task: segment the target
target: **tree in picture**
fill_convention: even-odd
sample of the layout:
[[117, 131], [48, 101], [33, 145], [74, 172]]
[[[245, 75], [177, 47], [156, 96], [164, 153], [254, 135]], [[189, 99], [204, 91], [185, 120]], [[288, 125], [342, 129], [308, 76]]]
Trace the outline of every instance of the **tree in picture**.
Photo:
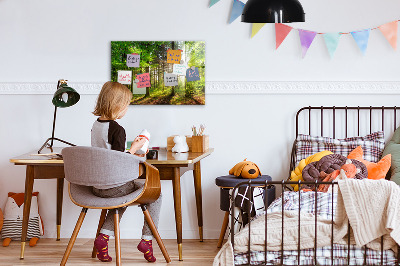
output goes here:
[[126, 85], [134, 94], [131, 104], [138, 105], [205, 105], [205, 41], [111, 41], [111, 80], [119, 82]]

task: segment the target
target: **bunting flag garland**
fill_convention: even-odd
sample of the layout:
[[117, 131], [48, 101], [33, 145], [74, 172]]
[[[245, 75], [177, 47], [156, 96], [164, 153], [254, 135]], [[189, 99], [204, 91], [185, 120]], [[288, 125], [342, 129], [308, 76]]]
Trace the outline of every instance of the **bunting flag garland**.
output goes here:
[[266, 23], [252, 23], [252, 31], [251, 38], [253, 38]]
[[245, 5], [244, 3], [238, 0], [233, 0], [233, 4], [231, 12], [231, 17], [230, 15], [229, 23], [231, 23], [235, 20], [240, 16], [241, 16], [243, 10]]
[[394, 22], [387, 23], [378, 27], [379, 29], [383, 34], [395, 51], [397, 47], [397, 37], [398, 25], [398, 21], [392, 21]]
[[209, 8], [210, 7], [211, 7], [215, 4], [221, 0], [210, 0]]
[[299, 32], [300, 40], [302, 48], [302, 58], [304, 58], [307, 52], [315, 37], [317, 33], [317, 32], [310, 31], [298, 29]]
[[367, 48], [370, 33], [370, 29], [366, 29], [364, 30], [351, 32], [352, 35], [357, 44], [361, 51], [364, 56]]
[[340, 36], [343, 34], [339, 33], [325, 33], [323, 35], [325, 42], [326, 45], [331, 58], [333, 57], [335, 51], [336, 51], [339, 42]]
[[278, 48], [290, 32], [292, 29], [293, 28], [284, 24], [279, 23], [275, 23], [276, 41], [276, 49], [278, 49]]

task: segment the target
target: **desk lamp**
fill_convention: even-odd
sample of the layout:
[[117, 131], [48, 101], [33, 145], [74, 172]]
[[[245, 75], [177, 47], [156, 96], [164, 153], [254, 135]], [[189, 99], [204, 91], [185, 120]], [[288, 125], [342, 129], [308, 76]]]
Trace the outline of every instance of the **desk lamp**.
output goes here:
[[[40, 149], [39, 148], [38, 154], [40, 154], [44, 147], [48, 147], [53, 153], [53, 141], [56, 140], [74, 147], [75, 145], [66, 141], [54, 137], [57, 108], [59, 107], [62, 108], [69, 107], [75, 104], [79, 101], [80, 97], [79, 93], [72, 88], [67, 85], [67, 80], [60, 79], [57, 85], [57, 89], [53, 96], [52, 101], [53, 105], [55, 106], [53, 122], [52, 135], [51, 137], [47, 139]], [[49, 141], [51, 141], [50, 143], [49, 145]]]
[[248, 0], [244, 7], [242, 14], [241, 21], [249, 23], [280, 23], [301, 22], [305, 22], [305, 16], [303, 8], [301, 4], [298, 0]]

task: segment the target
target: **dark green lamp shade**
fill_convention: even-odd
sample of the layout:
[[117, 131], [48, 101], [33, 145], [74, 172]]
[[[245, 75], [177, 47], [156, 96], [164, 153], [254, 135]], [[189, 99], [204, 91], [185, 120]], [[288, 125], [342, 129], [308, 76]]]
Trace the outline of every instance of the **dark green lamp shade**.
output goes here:
[[241, 21], [249, 23], [280, 23], [301, 22], [305, 22], [305, 16], [303, 8], [301, 4], [298, 0], [249, 0], [245, 5], [242, 14]]
[[75, 104], [79, 101], [80, 97], [79, 93], [72, 88], [67, 86], [67, 84], [61, 84], [58, 90], [54, 93], [53, 97], [52, 102], [54, 106], [63, 108], [65, 107], [69, 107]]

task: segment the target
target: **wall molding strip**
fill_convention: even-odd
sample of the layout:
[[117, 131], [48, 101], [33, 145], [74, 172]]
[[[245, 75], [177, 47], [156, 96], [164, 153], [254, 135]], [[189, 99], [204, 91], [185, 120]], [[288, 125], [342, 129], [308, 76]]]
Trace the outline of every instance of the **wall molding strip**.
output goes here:
[[[298, 94], [400, 94], [400, 81], [320, 81], [256, 81], [258, 82], [250, 81], [210, 81], [206, 83], [206, 94]], [[52, 83], [41, 82], [23, 83], [0, 83], [0, 94], [6, 95], [23, 94], [32, 94], [36, 95], [45, 94], [53, 94], [56, 86], [56, 82]], [[104, 82], [72, 82], [68, 84], [75, 89], [81, 94], [85, 95], [94, 95], [98, 94]]]

